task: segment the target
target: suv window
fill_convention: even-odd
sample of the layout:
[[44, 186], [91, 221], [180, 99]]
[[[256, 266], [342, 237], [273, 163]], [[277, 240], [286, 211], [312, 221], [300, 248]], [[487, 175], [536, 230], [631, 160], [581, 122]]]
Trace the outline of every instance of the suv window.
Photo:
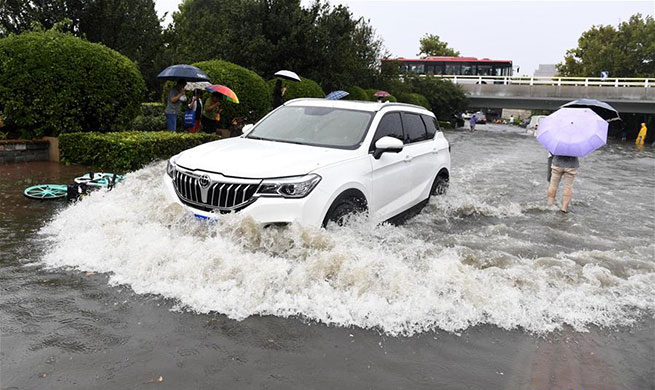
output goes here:
[[403, 113], [403, 126], [405, 134], [405, 144], [427, 140], [427, 135], [426, 128], [421, 117], [417, 114], [407, 113]]
[[435, 135], [438, 130], [439, 130], [438, 123], [435, 118], [425, 115], [421, 115], [422, 119], [423, 119], [426, 126], [428, 139], [432, 139]]
[[403, 130], [400, 113], [395, 111], [394, 113], [390, 113], [383, 116], [379, 123], [370, 149], [374, 151], [376, 141], [385, 136], [390, 136], [398, 139], [403, 141]]

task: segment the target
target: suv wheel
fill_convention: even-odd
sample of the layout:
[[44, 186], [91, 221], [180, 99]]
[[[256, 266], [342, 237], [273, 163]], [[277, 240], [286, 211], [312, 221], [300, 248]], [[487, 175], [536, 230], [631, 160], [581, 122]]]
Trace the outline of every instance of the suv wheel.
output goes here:
[[347, 194], [340, 195], [333, 203], [326, 214], [325, 218], [323, 222], [323, 228], [327, 227], [331, 223], [335, 223], [342, 227], [348, 216], [366, 212], [367, 209], [366, 200], [361, 196], [345, 193]]
[[446, 194], [447, 189], [449, 185], [449, 178], [447, 174], [448, 173], [440, 172], [435, 179], [432, 186], [431, 190], [430, 195], [442, 195]]

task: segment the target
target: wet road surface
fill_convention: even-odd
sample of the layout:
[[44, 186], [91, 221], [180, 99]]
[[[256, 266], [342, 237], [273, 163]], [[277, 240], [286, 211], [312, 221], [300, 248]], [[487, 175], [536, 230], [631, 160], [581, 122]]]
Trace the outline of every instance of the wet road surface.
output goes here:
[[422, 213], [402, 226], [371, 226], [364, 221], [329, 232], [302, 229], [264, 230], [236, 218], [214, 227], [185, 217], [157, 191], [161, 167], [150, 167], [129, 177], [124, 188], [94, 195], [71, 207], [61, 202], [35, 202], [22, 197], [22, 188], [42, 182], [66, 182], [86, 171], [81, 167], [34, 163], [0, 165], [0, 360], [0, 389], [149, 389], [212, 388], [529, 389], [646, 389], [655, 387], [655, 323], [653, 313], [655, 262], [655, 153], [649, 149], [639, 151], [629, 144], [612, 144], [584, 159], [575, 185], [571, 212], [567, 216], [545, 206], [545, 153], [534, 140], [513, 127], [480, 125], [475, 133], [453, 131], [446, 134], [453, 146], [453, 183], [446, 197], [432, 200]]

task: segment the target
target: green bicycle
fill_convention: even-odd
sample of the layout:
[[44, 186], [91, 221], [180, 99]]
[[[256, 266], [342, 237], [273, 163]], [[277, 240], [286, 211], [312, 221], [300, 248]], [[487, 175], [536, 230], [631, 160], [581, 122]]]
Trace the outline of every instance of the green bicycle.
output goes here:
[[44, 200], [60, 199], [65, 197], [69, 200], [75, 200], [87, 193], [87, 188], [105, 188], [112, 189], [118, 183], [124, 180], [125, 176], [120, 174], [100, 172], [89, 172], [81, 176], [74, 179], [75, 184], [71, 185], [49, 184], [42, 184], [29, 187], [24, 190], [24, 196], [31, 199]]

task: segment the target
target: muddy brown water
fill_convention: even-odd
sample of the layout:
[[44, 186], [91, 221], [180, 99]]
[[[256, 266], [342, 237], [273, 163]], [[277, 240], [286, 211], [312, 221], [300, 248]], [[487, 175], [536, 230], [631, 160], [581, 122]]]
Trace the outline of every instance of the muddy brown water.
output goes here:
[[[421, 214], [400, 227], [355, 226], [355, 231], [313, 232], [248, 232], [238, 221], [207, 235], [192, 221], [175, 219], [176, 210], [140, 212], [121, 201], [156, 193], [157, 166], [131, 177], [133, 185], [68, 206], [65, 202], [35, 202], [22, 197], [24, 187], [43, 182], [67, 182], [87, 169], [44, 162], [0, 165], [0, 389], [204, 389], [208, 388], [317, 389], [655, 389], [655, 327], [652, 286], [655, 258], [655, 154], [652, 149], [637, 150], [630, 144], [613, 143], [583, 160], [570, 213], [566, 216], [542, 206], [546, 184], [543, 153], [534, 140], [513, 127], [486, 125], [474, 133], [455, 131], [446, 134], [453, 146], [453, 184], [446, 199], [433, 200]], [[279, 277], [277, 268], [267, 269], [266, 285], [252, 287], [261, 279], [245, 279], [250, 286], [208, 276], [197, 258], [207, 257], [212, 244], [224, 252], [211, 267], [228, 266], [235, 280], [263, 265], [285, 266]], [[318, 272], [311, 259], [343, 257], [349, 249], [358, 260], [339, 260], [342, 268], [319, 274], [329, 281], [320, 292], [331, 298], [319, 307], [302, 301], [316, 297], [309, 286]], [[189, 236], [199, 252], [182, 262], [191, 276], [178, 281], [165, 263], [165, 252], [181, 256], [176, 250], [185, 243], [166, 238], [171, 229], [177, 238]], [[163, 224], [159, 241], [151, 247], [136, 238], [141, 230]], [[301, 254], [290, 242], [309, 235], [330, 245], [317, 244]], [[409, 276], [399, 291], [386, 295], [395, 285], [379, 281], [392, 273]], [[201, 285], [215, 286], [215, 296], [187, 293]], [[438, 282], [449, 286], [445, 289], [425, 284], [450, 271]], [[225, 237], [234, 228], [247, 238]], [[362, 278], [343, 281], [354, 269]], [[362, 266], [370, 264], [377, 272], [368, 274]], [[147, 268], [132, 268], [137, 261], [149, 264]], [[276, 291], [277, 277], [287, 284]], [[444, 263], [443, 268], [429, 268], [435, 261]], [[455, 301], [461, 310], [444, 307]], [[384, 265], [400, 259], [390, 271]], [[95, 243], [97, 230], [105, 237]], [[343, 245], [343, 237], [355, 235]], [[374, 262], [384, 256], [386, 263]]]

